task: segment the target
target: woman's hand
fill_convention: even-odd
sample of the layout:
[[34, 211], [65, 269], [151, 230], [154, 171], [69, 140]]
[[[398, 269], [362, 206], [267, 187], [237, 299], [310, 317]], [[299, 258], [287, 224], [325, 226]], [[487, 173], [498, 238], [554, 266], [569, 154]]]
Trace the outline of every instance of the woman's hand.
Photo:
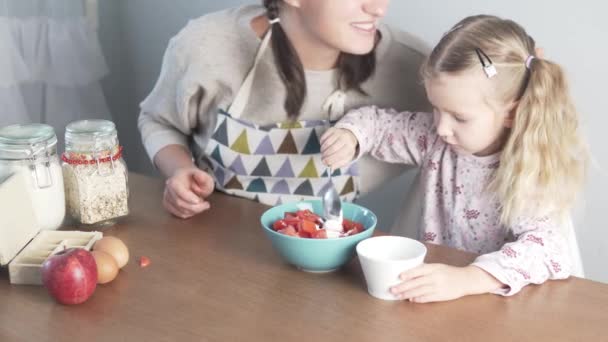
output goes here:
[[403, 282], [391, 288], [391, 292], [399, 298], [409, 300], [413, 302], [421, 303], [453, 300], [468, 295], [486, 293], [500, 289], [503, 285], [495, 278], [480, 268], [474, 266], [458, 267], [441, 264], [424, 264], [415, 268], [402, 273], [399, 277]]
[[166, 180], [163, 198], [163, 205], [169, 212], [178, 217], [185, 219], [189, 218], [210, 208], [210, 203], [205, 200], [214, 190], [214, 181], [212, 177], [204, 171], [194, 166], [177, 169], [170, 178]]
[[334, 170], [346, 166], [355, 158], [357, 150], [358, 142], [354, 134], [347, 129], [331, 128], [321, 137], [321, 151], [324, 165], [325, 164]]

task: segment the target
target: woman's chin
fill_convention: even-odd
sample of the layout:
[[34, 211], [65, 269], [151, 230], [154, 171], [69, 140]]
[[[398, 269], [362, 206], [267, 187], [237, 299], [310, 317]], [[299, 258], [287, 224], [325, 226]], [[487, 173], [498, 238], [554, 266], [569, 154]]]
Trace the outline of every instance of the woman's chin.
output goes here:
[[370, 53], [374, 48], [374, 41], [362, 40], [358, 40], [353, 40], [350, 42], [346, 42], [341, 50], [342, 52], [354, 55], [364, 55]]

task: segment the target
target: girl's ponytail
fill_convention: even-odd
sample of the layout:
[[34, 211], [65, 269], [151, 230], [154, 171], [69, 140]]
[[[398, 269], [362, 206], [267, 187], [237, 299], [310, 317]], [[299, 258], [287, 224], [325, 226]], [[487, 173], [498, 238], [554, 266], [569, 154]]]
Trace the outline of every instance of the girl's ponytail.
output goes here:
[[562, 214], [570, 208], [584, 179], [587, 163], [587, 149], [580, 137], [578, 115], [569, 93], [567, 82], [563, 70], [559, 65], [545, 59], [535, 58], [522, 63], [522, 67], [528, 68], [525, 81], [514, 117], [510, 136], [504, 148], [498, 170], [492, 186], [502, 200], [502, 219], [507, 222], [516, 216], [530, 210], [534, 210], [536, 215], [541, 208], [549, 214]]

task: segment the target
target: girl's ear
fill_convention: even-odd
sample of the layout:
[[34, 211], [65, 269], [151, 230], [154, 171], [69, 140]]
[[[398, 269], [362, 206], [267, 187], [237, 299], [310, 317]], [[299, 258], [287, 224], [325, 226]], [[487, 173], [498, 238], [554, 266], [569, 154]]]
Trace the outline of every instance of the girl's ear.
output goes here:
[[512, 128], [515, 117], [519, 103], [519, 101], [516, 101], [512, 103], [506, 108], [507, 115], [505, 117], [504, 122], [504, 126], [507, 128]]
[[298, 8], [301, 7], [301, 0], [282, 0], [283, 2], [292, 7]]

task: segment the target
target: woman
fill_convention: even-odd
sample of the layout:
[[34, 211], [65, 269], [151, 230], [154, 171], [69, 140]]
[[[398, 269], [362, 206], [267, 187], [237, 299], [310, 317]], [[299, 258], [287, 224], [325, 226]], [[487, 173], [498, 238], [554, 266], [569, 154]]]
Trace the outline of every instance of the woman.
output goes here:
[[[338, 119], [349, 109], [373, 103], [397, 108], [422, 109], [426, 107], [423, 90], [418, 81], [418, 70], [423, 58], [422, 54], [404, 43], [408, 38], [378, 22], [385, 12], [389, 0], [361, 0], [339, 1], [313, 0], [265, 0], [262, 6], [251, 5], [210, 14], [190, 22], [170, 43], [165, 55], [159, 80], [150, 95], [142, 102], [139, 126], [144, 144], [155, 165], [167, 179], [163, 200], [164, 207], [177, 217], [188, 218], [209, 208], [210, 204], [206, 199], [215, 188], [230, 194], [257, 200], [270, 206], [283, 201], [317, 197], [329, 185], [328, 172], [321, 159], [319, 137], [333, 121]], [[396, 175], [400, 170], [367, 158], [343, 169], [333, 170], [332, 179], [343, 199], [352, 200], [361, 192], [367, 192], [389, 177]], [[360, 187], [359, 175], [365, 180]]]

